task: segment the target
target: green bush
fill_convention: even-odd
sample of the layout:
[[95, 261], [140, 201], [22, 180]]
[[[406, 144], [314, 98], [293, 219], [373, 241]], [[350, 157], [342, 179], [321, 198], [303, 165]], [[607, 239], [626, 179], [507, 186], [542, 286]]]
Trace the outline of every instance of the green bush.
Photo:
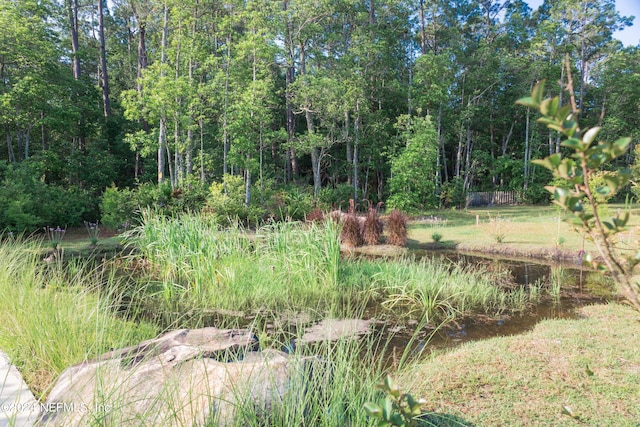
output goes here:
[[87, 192], [75, 186], [65, 186], [46, 183], [44, 179], [39, 179], [41, 170], [41, 163], [26, 161], [16, 166], [10, 165], [4, 171], [4, 176], [0, 188], [0, 229], [8, 229], [14, 231], [33, 231], [44, 226], [70, 226], [79, 225], [87, 214], [94, 210], [94, 202]]
[[135, 191], [128, 188], [119, 189], [113, 185], [105, 190], [100, 204], [101, 218], [101, 222], [107, 227], [114, 229], [128, 229], [133, 223], [134, 215], [138, 208]]
[[464, 189], [463, 180], [460, 178], [455, 178], [450, 181], [443, 183], [439, 196], [440, 198], [440, 206], [446, 208], [453, 207], [460, 208], [464, 208], [466, 204], [466, 192]]
[[318, 196], [318, 203], [322, 209], [328, 210], [331, 209], [340, 209], [349, 205], [349, 200], [354, 197], [354, 190], [352, 184], [342, 183], [344, 184], [339, 184], [334, 187], [326, 187], [322, 188]]
[[271, 197], [267, 205], [267, 211], [269, 215], [279, 221], [290, 220], [304, 220], [306, 216], [313, 210], [313, 196], [310, 192], [306, 192], [297, 187], [290, 187], [277, 192]]
[[259, 206], [246, 206], [245, 201], [245, 185], [242, 177], [235, 175], [225, 175], [222, 182], [213, 182], [209, 188], [209, 193], [205, 207], [205, 211], [213, 216], [215, 222], [220, 225], [227, 226], [235, 222], [239, 222], [246, 225], [256, 225], [261, 221], [265, 213], [263, 208]]

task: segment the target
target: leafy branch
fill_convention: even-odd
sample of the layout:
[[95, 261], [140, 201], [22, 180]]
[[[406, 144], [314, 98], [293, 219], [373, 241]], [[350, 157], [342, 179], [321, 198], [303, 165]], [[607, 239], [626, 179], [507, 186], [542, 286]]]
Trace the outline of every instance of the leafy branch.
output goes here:
[[619, 170], [604, 177], [605, 185], [594, 188], [591, 179], [604, 165], [625, 154], [631, 142], [631, 138], [621, 138], [612, 143], [596, 140], [601, 128], [595, 127], [584, 130], [580, 128], [577, 117], [578, 112], [573, 95], [573, 87], [569, 71], [569, 82], [566, 89], [571, 95], [571, 105], [560, 105], [558, 97], [543, 99], [545, 80], [535, 85], [530, 96], [517, 100], [518, 104], [538, 110], [542, 116], [537, 121], [558, 132], [565, 137], [561, 144], [574, 152], [567, 158], [558, 153], [533, 162], [552, 171], [554, 175], [564, 181], [564, 185], [544, 187], [553, 194], [554, 203], [575, 214], [575, 224], [596, 247], [599, 255], [599, 261], [589, 254], [585, 255], [585, 262], [600, 270], [608, 270], [619, 285], [622, 295], [640, 312], [640, 288], [633, 278], [633, 271], [640, 261], [640, 251], [636, 249], [632, 251], [621, 248], [617, 245], [616, 235], [626, 231], [630, 215], [628, 211], [620, 211], [612, 218], [606, 220], [598, 209], [600, 202], [597, 196], [612, 197], [629, 183], [630, 174], [628, 170]]
[[402, 393], [398, 386], [394, 383], [391, 377], [387, 376], [382, 384], [377, 387], [384, 391], [387, 395], [379, 405], [371, 402], [367, 402], [364, 407], [368, 415], [378, 420], [378, 426], [403, 426], [407, 427], [416, 425], [416, 418], [422, 413], [421, 407], [425, 402], [421, 399], [417, 400], [411, 395], [406, 393]]

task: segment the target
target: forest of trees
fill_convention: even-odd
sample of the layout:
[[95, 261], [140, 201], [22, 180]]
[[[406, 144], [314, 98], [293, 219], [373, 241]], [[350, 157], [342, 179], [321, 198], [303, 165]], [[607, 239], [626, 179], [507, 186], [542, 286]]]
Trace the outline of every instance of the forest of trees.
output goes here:
[[[468, 190], [516, 190], [527, 203], [549, 200], [543, 187], [553, 178], [544, 170], [530, 161], [561, 150], [558, 137], [536, 122], [536, 115], [514, 102], [529, 93], [536, 81], [547, 79], [547, 93], [563, 96], [562, 85], [569, 78], [563, 64], [567, 57], [583, 126], [602, 125], [603, 139], [640, 135], [640, 46], [624, 48], [612, 33], [631, 24], [632, 18], [618, 15], [614, 0], [548, 0], [536, 11], [520, 0], [0, 0], [0, 227], [22, 230], [49, 224], [69, 224], [100, 217], [99, 203], [105, 190], [162, 187], [174, 195], [209, 190], [211, 183], [233, 183], [245, 206], [267, 204], [266, 196], [276, 191], [339, 204], [349, 199], [379, 201], [408, 210], [459, 204]], [[634, 162], [630, 152], [621, 168]]]

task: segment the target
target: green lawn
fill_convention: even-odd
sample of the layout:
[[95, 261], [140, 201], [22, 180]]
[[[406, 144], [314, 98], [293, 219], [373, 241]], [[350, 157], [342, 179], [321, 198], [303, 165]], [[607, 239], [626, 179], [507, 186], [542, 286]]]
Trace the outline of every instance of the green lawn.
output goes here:
[[638, 343], [640, 314], [627, 306], [612, 304], [585, 307], [580, 310], [581, 318], [574, 320], [550, 320], [539, 323], [531, 333], [470, 343], [433, 359], [416, 365], [402, 376], [400, 381], [414, 396], [426, 399], [425, 409], [438, 413], [453, 415], [467, 423], [453, 425], [499, 426], [637, 426], [640, 419], [640, 347]]
[[[443, 236], [439, 246], [471, 251], [475, 250], [530, 255], [554, 256], [556, 252], [575, 253], [583, 249], [590, 251], [594, 250], [594, 246], [575, 231], [570, 223], [571, 218], [554, 206], [509, 206], [505, 207], [479, 208], [460, 210], [444, 210], [430, 211], [411, 220], [409, 227], [409, 245], [415, 247], [434, 246], [432, 236], [434, 232]], [[637, 239], [638, 232], [640, 207], [633, 205], [630, 226], [630, 232], [622, 234], [621, 241], [632, 243]], [[625, 209], [624, 205], [609, 205], [607, 211], [615, 213], [617, 209]], [[441, 224], [433, 224], [428, 217], [437, 217]]]

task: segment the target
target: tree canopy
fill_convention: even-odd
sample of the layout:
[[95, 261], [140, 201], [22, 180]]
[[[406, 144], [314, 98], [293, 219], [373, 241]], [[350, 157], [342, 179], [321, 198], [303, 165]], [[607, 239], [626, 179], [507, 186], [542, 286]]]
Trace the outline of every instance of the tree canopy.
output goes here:
[[[0, 0], [0, 181], [1, 228], [24, 229], [52, 221], [49, 192], [62, 195], [57, 203], [73, 202], [79, 215], [68, 220], [97, 219], [99, 199], [107, 188], [156, 183], [185, 192], [197, 182], [206, 187], [230, 174], [243, 178], [245, 206], [265, 202], [266, 190], [306, 193], [315, 200], [329, 200], [338, 205], [348, 198], [416, 209], [452, 202], [451, 192], [514, 190], [527, 202], [549, 200], [542, 190], [552, 177], [531, 160], [564, 151], [557, 136], [514, 102], [544, 78], [548, 95], [563, 97], [564, 57], [569, 57], [581, 123], [602, 126], [602, 136], [631, 135], [634, 145], [639, 135], [638, 46], [625, 48], [612, 34], [634, 20], [616, 13], [614, 0], [547, 0], [535, 11], [522, 0], [369, 0], [365, 1], [289, 0]], [[634, 161], [632, 149], [616, 166], [627, 166]]]

